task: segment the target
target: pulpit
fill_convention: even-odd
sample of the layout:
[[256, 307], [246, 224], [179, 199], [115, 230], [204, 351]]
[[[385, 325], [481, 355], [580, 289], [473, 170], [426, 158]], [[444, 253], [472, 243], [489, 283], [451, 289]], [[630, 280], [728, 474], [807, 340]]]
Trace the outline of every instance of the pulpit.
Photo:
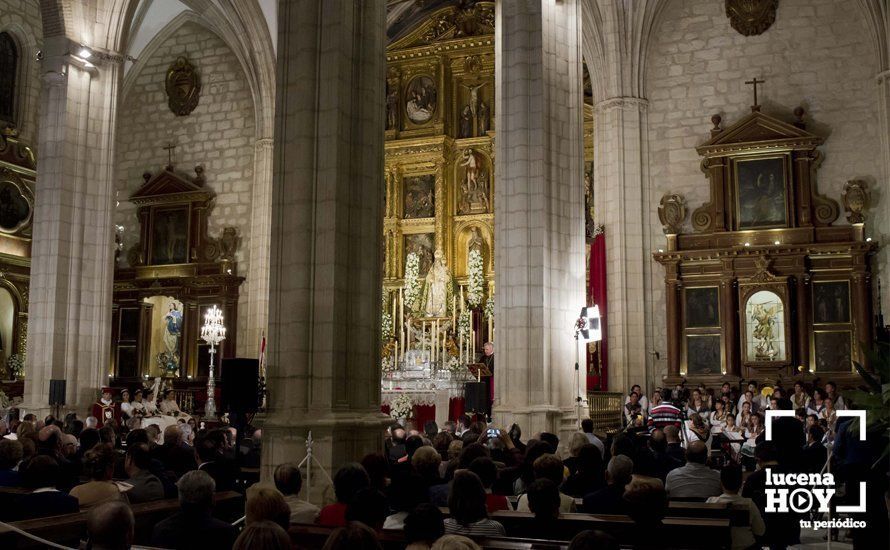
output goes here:
[[668, 372], [665, 382], [672, 385], [683, 379], [713, 385], [742, 378], [777, 381], [811, 377], [851, 382], [856, 378], [853, 363], [867, 361], [862, 349], [872, 344], [870, 257], [878, 246], [864, 235], [869, 193], [865, 182], [850, 179], [842, 196], [848, 224], [837, 223], [840, 212], [838, 200], [818, 194], [816, 179], [824, 138], [805, 130], [802, 108], [796, 108], [791, 122], [763, 113], [756, 104], [751, 113], [723, 130], [720, 117], [714, 115], [711, 138], [696, 148], [710, 188], [710, 199], [691, 213], [692, 232], [685, 231], [686, 205], [682, 196], [669, 193], [660, 200], [659, 215], [666, 237], [666, 246], [653, 256], [665, 269]]

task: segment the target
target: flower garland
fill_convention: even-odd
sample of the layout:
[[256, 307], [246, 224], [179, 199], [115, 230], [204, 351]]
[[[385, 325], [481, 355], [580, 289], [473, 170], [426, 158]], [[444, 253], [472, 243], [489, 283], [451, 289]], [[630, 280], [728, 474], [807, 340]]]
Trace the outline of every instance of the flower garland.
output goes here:
[[446, 369], [453, 374], [460, 372], [464, 370], [464, 366], [456, 355], [451, 355], [448, 360], [446, 364]]
[[460, 313], [458, 320], [458, 336], [466, 340], [471, 337], [472, 327], [472, 321], [470, 311], [471, 310], [465, 309]]
[[384, 342], [388, 342], [390, 340], [394, 337], [394, 325], [392, 315], [388, 311], [383, 311], [381, 318], [381, 337]]
[[468, 260], [468, 274], [467, 301], [471, 308], [476, 308], [481, 304], [484, 298], [484, 279], [482, 253], [475, 249], [470, 252]]
[[485, 319], [493, 318], [494, 314], [494, 295], [490, 295], [486, 303], [483, 314]]
[[13, 354], [6, 360], [6, 367], [9, 373], [12, 378], [16, 378], [20, 377], [23, 373], [24, 369], [24, 362], [22, 356], [19, 354]]
[[410, 311], [415, 311], [416, 303], [420, 296], [421, 290], [421, 283], [419, 277], [420, 262], [417, 254], [413, 252], [407, 255], [405, 267], [404, 292], [405, 307]]
[[395, 371], [395, 360], [392, 354], [386, 355], [381, 358], [381, 371], [385, 374], [389, 374]]
[[413, 414], [414, 403], [408, 394], [401, 393], [392, 399], [390, 406], [390, 416], [396, 419], [405, 418], [405, 419], [410, 418]]

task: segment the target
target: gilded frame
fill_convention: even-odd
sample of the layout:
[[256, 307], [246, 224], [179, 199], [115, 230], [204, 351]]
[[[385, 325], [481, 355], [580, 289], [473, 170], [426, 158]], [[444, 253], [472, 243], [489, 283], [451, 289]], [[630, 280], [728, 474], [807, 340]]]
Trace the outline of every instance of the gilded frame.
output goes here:
[[[794, 205], [794, 195], [791, 183], [793, 176], [791, 171], [790, 152], [777, 153], [730, 157], [732, 184], [732, 201], [734, 220], [734, 228], [738, 231], [761, 230], [793, 227]], [[778, 224], [746, 225], [742, 224], [740, 181], [739, 168], [740, 164], [745, 163], [770, 160], [781, 159], [783, 163], [782, 170], [783, 180], [782, 185], [784, 213], [784, 223]]]
[[[793, 350], [791, 308], [790, 293], [787, 279], [780, 279], [775, 282], [762, 283], [758, 282], [740, 282], [738, 290], [739, 296], [738, 308], [739, 320], [739, 337], [741, 364], [747, 368], [760, 369], [777, 369], [786, 368], [793, 364]], [[759, 361], [754, 358], [749, 358], [747, 346], [749, 336], [747, 326], [746, 312], [749, 299], [756, 293], [762, 291], [768, 291], [777, 295], [782, 302], [783, 309], [782, 313], [784, 330], [785, 356], [783, 360], [767, 361]]]

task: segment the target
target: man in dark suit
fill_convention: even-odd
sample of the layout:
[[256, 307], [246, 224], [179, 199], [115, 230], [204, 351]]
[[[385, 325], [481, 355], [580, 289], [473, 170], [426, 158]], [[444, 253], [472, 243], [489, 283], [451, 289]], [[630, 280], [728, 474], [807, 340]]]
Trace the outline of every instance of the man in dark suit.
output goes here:
[[209, 437], [203, 437], [196, 441], [195, 447], [199, 463], [198, 470], [208, 473], [213, 479], [215, 483], [216, 490], [221, 491], [227, 491], [235, 489], [238, 473], [233, 467], [229, 460], [224, 457], [221, 450], [214, 439]]
[[633, 469], [633, 461], [625, 455], [616, 455], [609, 461], [606, 471], [607, 486], [583, 497], [583, 511], [587, 513], [620, 514], [626, 513], [626, 505], [623, 499], [625, 485], [631, 480]]
[[681, 444], [679, 433], [679, 429], [675, 426], [664, 426], [663, 431], [665, 436], [666, 444], [665, 455], [679, 462], [682, 467], [686, 462], [685, 451]]
[[827, 459], [827, 452], [822, 440], [824, 436], [824, 430], [817, 424], [810, 426], [807, 430], [807, 443], [803, 449], [802, 454], [802, 471], [809, 473], [817, 473], [821, 471]]
[[204, 548], [232, 548], [238, 532], [232, 525], [212, 517], [211, 513], [215, 483], [208, 473], [199, 470], [187, 472], [177, 483], [179, 493], [180, 511], [155, 525], [150, 545], [159, 547], [181, 549]]
[[660, 479], [664, 481], [668, 473], [674, 469], [681, 467], [683, 463], [667, 453], [667, 442], [666, 437], [663, 431], [658, 429], [653, 431], [649, 440], [648, 444], [654, 459], [655, 472]]
[[31, 493], [21, 495], [15, 499], [10, 511], [10, 519], [17, 520], [24, 520], [79, 512], [79, 499], [57, 490], [56, 486], [61, 476], [59, 465], [52, 457], [45, 455], [38, 455], [26, 463], [23, 468], [22, 475], [23, 483], [26, 488], [32, 489]]
[[144, 443], [137, 443], [127, 447], [125, 462], [125, 468], [128, 478], [127, 482], [133, 487], [127, 493], [128, 500], [132, 504], [160, 500], [165, 496], [164, 486], [159, 478], [150, 472], [152, 462], [148, 445]]
[[173, 472], [178, 479], [188, 471], [197, 469], [198, 465], [196, 461], [194, 450], [183, 441], [183, 435], [179, 425], [171, 425], [164, 429], [163, 438], [165, 442], [161, 445], [155, 447], [152, 451], [153, 458], [161, 462], [166, 470]]

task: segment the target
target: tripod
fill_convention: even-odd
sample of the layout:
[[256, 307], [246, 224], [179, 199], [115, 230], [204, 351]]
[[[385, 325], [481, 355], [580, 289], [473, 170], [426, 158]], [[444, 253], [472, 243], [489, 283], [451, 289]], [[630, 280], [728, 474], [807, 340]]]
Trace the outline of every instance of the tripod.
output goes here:
[[333, 487], [333, 481], [328, 473], [317, 459], [313, 456], [313, 441], [311, 431], [310, 431], [306, 440], [306, 449], [307, 453], [303, 460], [298, 464], [298, 468], [306, 467], [306, 474], [305, 485], [306, 489], [305, 493], [306, 501], [308, 501], [311, 493], [311, 481], [312, 463], [314, 462], [331, 485]]

